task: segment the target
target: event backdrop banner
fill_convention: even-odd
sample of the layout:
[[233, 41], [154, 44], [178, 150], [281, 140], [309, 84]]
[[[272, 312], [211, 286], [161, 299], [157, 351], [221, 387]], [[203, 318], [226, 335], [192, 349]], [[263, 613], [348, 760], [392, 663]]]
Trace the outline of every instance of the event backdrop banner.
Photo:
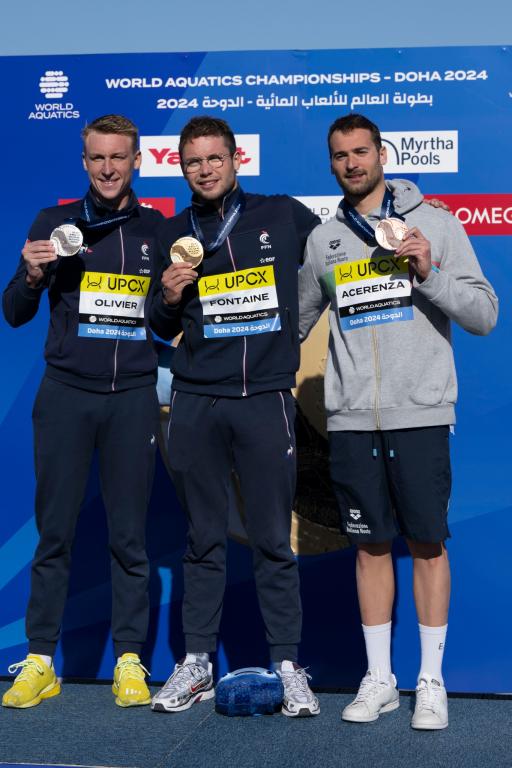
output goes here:
[[[458, 420], [452, 439], [454, 484], [449, 517], [452, 537], [448, 544], [453, 571], [453, 595], [444, 674], [451, 691], [512, 692], [510, 547], [512, 539], [510, 464], [511, 364], [507, 351], [512, 332], [509, 298], [511, 293], [512, 175], [512, 49], [505, 47], [448, 48], [9, 57], [0, 59], [3, 113], [0, 129], [4, 160], [1, 279], [4, 288], [13, 273], [30, 225], [39, 209], [83, 196], [88, 184], [82, 167], [80, 131], [90, 120], [107, 113], [123, 113], [139, 124], [143, 161], [134, 186], [142, 204], [159, 208], [167, 217], [186, 206], [190, 197], [179, 166], [178, 139], [181, 128], [194, 115], [209, 114], [226, 119], [234, 129], [241, 158], [240, 183], [248, 192], [287, 193], [303, 201], [325, 220], [333, 215], [341, 196], [329, 166], [326, 135], [332, 120], [351, 111], [363, 113], [380, 126], [388, 153], [387, 175], [412, 179], [426, 195], [444, 199], [466, 228], [484, 271], [502, 300], [498, 328], [486, 339], [453, 329], [460, 388]], [[300, 561], [304, 614], [301, 661], [309, 666], [316, 686], [356, 686], [366, 667], [355, 589], [353, 551], [336, 531], [337, 518], [326, 474], [325, 426], [321, 416], [321, 373], [327, 337], [322, 327], [307, 349], [299, 383], [299, 495], [294, 513], [293, 543]], [[0, 519], [0, 674], [25, 655], [24, 614], [29, 590], [30, 564], [37, 538], [33, 515], [34, 493], [31, 408], [42, 372], [48, 312], [45, 299], [35, 320], [15, 330], [2, 321], [0, 337], [3, 372], [0, 403], [2, 515]], [[110, 599], [108, 541], [97, 473], [94, 464], [77, 530], [68, 600], [56, 665], [66, 677], [109, 678], [113, 663], [109, 631]], [[148, 544], [151, 560], [151, 627], [144, 658], [154, 680], [164, 679], [183, 652], [180, 615], [182, 591], [181, 563], [186, 527], [162, 457], [158, 464], [148, 523]], [[251, 560], [234, 490], [228, 561], [228, 581], [216, 670], [269, 663], [251, 573]], [[393, 663], [400, 687], [413, 689], [418, 668], [419, 644], [411, 586], [411, 564], [402, 541], [396, 543], [397, 600], [393, 633]]]

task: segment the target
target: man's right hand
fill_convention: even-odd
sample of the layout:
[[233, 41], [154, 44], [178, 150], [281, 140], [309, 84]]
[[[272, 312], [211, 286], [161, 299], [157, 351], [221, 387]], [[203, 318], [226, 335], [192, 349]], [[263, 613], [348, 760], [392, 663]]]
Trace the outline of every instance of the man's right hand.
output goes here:
[[169, 305], [177, 305], [181, 300], [184, 288], [188, 285], [190, 285], [198, 278], [198, 274], [188, 263], [182, 262], [177, 263], [172, 263], [164, 272], [162, 276], [162, 287], [164, 302]]
[[57, 257], [54, 245], [48, 240], [44, 240], [30, 241], [27, 239], [22, 250], [22, 255], [24, 259], [26, 267], [26, 283], [31, 287], [35, 288], [42, 282], [46, 268], [49, 262], [55, 261]]

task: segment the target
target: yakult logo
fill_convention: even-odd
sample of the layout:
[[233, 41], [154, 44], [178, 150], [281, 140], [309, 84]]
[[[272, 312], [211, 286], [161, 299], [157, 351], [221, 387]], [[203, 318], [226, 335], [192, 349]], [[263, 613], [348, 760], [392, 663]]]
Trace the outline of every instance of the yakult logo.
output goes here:
[[383, 145], [387, 150], [387, 162], [385, 166], [385, 173], [445, 173], [458, 171], [458, 131], [416, 131], [414, 132], [386, 132], [382, 134]]
[[[178, 149], [179, 141], [179, 136], [140, 136], [140, 147], [142, 155], [142, 162], [140, 170], [140, 177], [165, 177], [182, 176]], [[260, 139], [259, 134], [245, 134], [235, 136], [237, 147], [241, 162], [238, 175], [258, 176], [260, 172]]]
[[460, 221], [468, 235], [512, 235], [512, 194], [445, 194], [441, 192], [425, 197], [437, 197], [445, 202], [449, 206], [451, 211]]

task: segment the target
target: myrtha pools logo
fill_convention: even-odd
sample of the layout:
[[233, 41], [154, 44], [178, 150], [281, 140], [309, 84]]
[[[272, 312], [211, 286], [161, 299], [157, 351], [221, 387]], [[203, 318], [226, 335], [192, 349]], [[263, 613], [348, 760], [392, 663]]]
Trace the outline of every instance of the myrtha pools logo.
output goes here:
[[429, 131], [391, 132], [382, 133], [383, 146], [387, 148], [387, 162], [385, 167], [386, 173], [458, 173], [458, 131], [437, 130]]
[[67, 94], [70, 87], [69, 77], [61, 70], [46, 70], [39, 79], [39, 89], [45, 100], [43, 103], [35, 103], [33, 110], [29, 114], [28, 119], [42, 120], [69, 119], [75, 119], [80, 117], [80, 113], [75, 108], [72, 103], [59, 101]]

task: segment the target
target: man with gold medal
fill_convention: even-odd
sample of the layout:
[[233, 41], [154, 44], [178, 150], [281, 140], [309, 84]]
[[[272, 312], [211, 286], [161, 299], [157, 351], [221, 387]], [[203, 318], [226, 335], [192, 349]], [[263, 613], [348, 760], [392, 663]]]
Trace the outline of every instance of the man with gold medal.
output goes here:
[[225, 585], [225, 566], [229, 487], [233, 468], [238, 476], [253, 559], [256, 586], [272, 663], [285, 688], [282, 714], [293, 717], [319, 714], [319, 702], [309, 688], [307, 673], [297, 664], [302, 618], [297, 563], [290, 546], [290, 526], [296, 479], [295, 406], [291, 392], [299, 362], [297, 276], [307, 237], [320, 220], [308, 209], [290, 197], [245, 194], [235, 178], [240, 162], [233, 133], [225, 121], [207, 117], [192, 118], [181, 133], [179, 148], [182, 171], [193, 194], [191, 206], [161, 227], [160, 246], [172, 263], [163, 274], [160, 303], [156, 298], [151, 312], [159, 328], [167, 322], [166, 339], [184, 332], [173, 358], [173, 385], [169, 431], [169, 463], [174, 484], [189, 521], [188, 543], [184, 561], [184, 593], [183, 614], [186, 654], [151, 704], [155, 711], [178, 712], [214, 695], [211, 656], [216, 650]]

